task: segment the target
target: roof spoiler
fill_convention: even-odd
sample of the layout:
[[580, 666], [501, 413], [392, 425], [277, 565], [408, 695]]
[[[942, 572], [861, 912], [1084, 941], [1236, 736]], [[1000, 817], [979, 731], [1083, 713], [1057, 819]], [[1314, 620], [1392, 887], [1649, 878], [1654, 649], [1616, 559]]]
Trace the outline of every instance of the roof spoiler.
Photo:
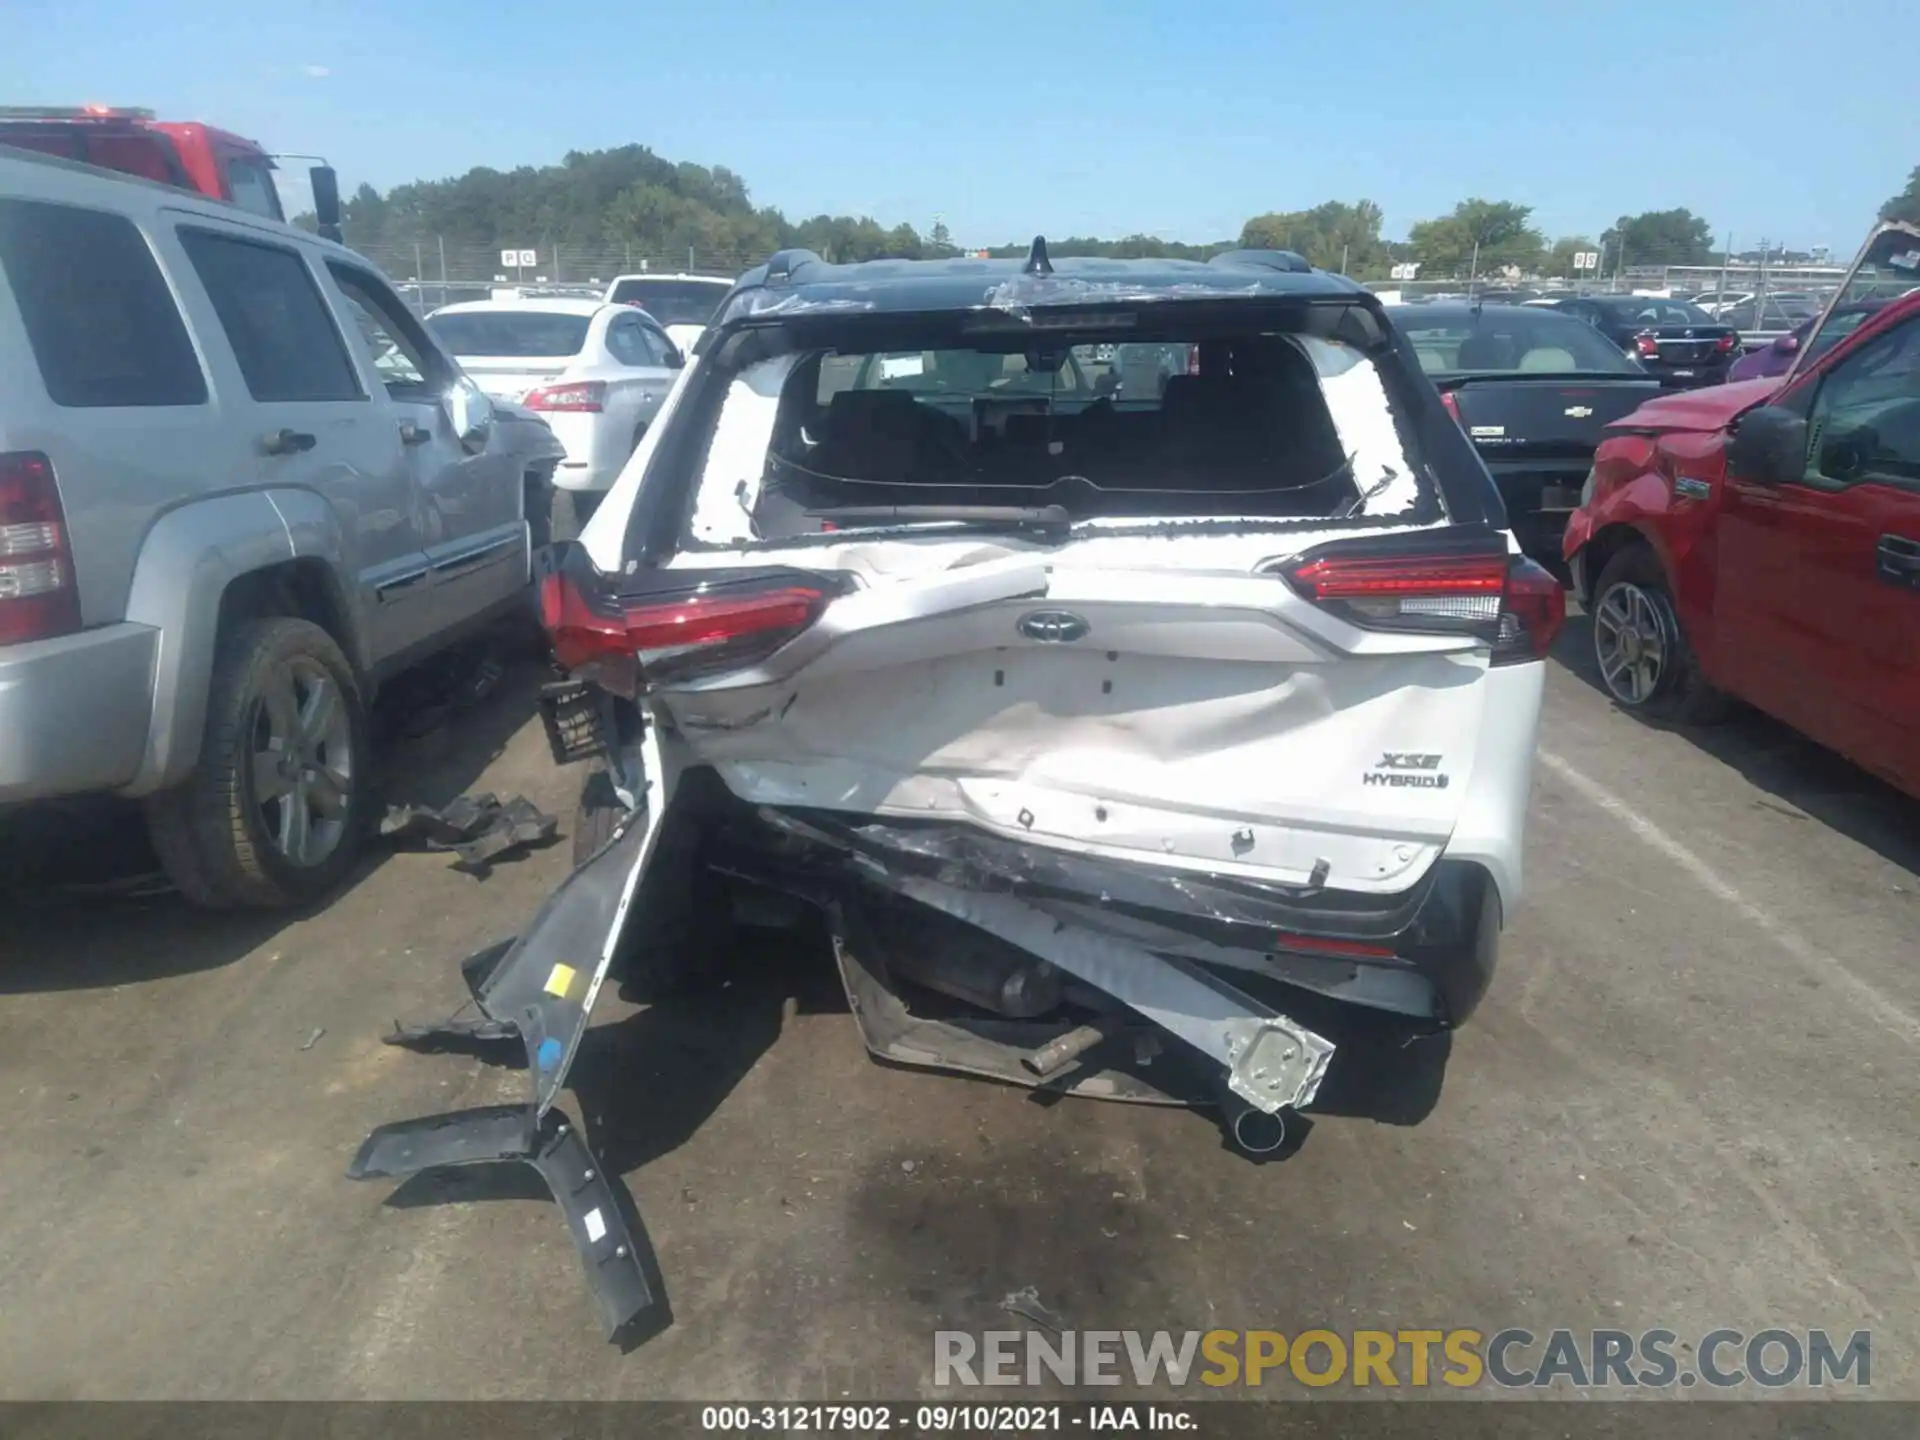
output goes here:
[[823, 263], [819, 254], [804, 248], [792, 248], [776, 252], [766, 264], [765, 283], [771, 284], [791, 282], [797, 271], [805, 265]]
[[1313, 267], [1302, 255], [1289, 250], [1267, 249], [1237, 249], [1218, 254], [1210, 258], [1207, 263], [1214, 266], [1248, 268], [1258, 268], [1291, 273], [1310, 273]]

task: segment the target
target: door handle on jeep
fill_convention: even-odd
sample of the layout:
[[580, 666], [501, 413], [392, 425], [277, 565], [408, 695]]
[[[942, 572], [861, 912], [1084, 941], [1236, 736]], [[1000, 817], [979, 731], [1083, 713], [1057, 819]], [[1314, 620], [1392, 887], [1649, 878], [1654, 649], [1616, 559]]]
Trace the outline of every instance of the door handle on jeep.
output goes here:
[[410, 420], [400, 422], [399, 431], [403, 445], [412, 446], [427, 443], [432, 437], [431, 430]]
[[1888, 534], [1880, 537], [1876, 548], [1876, 576], [1883, 582], [1910, 588], [1920, 589], [1920, 542], [1903, 536]]
[[317, 437], [310, 433], [294, 431], [285, 427], [268, 433], [261, 440], [262, 450], [269, 455], [281, 455], [302, 452], [312, 449], [317, 443]]

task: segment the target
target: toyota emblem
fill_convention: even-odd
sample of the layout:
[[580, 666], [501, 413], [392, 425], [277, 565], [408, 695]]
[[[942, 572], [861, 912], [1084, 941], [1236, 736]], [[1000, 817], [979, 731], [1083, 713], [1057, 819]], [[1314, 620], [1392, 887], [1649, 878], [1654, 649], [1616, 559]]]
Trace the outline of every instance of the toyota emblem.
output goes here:
[[1041, 610], [1028, 613], [1019, 620], [1018, 627], [1021, 634], [1032, 640], [1050, 643], [1065, 643], [1079, 640], [1089, 633], [1090, 626], [1085, 619], [1070, 612], [1055, 610]]

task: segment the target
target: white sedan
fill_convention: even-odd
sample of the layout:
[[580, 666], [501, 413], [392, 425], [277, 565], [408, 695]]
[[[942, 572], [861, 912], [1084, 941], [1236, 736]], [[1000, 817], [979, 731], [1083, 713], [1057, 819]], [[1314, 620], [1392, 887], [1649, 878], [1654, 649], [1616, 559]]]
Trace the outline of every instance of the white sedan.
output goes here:
[[607, 301], [640, 307], [662, 326], [683, 352], [688, 354], [733, 286], [733, 281], [719, 277], [682, 274], [642, 273], [616, 276], [606, 290]]
[[685, 362], [679, 349], [652, 317], [634, 307], [591, 300], [545, 299], [461, 303], [439, 308], [427, 318], [427, 327], [483, 390], [496, 400], [518, 403], [546, 420], [567, 453], [556, 470], [556, 537], [574, 533], [568, 522], [582, 523], [613, 483], [664, 402]]

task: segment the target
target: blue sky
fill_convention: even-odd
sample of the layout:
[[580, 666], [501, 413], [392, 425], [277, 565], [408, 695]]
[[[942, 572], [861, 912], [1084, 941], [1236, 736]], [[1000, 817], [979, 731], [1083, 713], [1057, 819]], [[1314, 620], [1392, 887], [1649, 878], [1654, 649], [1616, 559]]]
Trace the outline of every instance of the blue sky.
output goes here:
[[1181, 4], [891, 0], [605, 6], [437, 0], [270, 5], [214, 0], [161, 9], [127, 0], [8, 0], [0, 92], [10, 103], [132, 103], [237, 129], [276, 150], [325, 153], [349, 187], [556, 161], [564, 152], [638, 141], [671, 159], [726, 164], [792, 218], [826, 209], [927, 226], [940, 213], [959, 242], [996, 243], [1036, 233], [1151, 234], [1196, 241], [1232, 235], [1250, 214], [1367, 197], [1382, 205], [1390, 237], [1468, 195], [1528, 203], [1548, 235], [1595, 234], [1620, 214], [1686, 205], [1745, 248], [1766, 237], [1848, 251], [1920, 157], [1911, 75], [1920, 40], [1911, 0], [1714, 0], [1354, 5], [1210, 0]]

